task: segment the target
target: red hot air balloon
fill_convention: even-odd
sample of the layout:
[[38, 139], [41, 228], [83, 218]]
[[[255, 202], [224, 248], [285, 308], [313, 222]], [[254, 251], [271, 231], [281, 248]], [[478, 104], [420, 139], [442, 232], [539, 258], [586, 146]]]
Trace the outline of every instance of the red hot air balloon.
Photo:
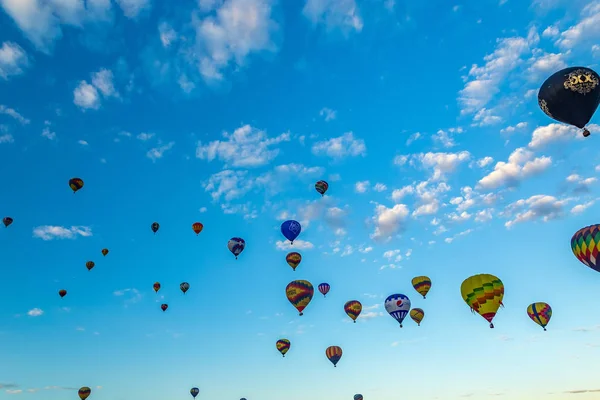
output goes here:
[[163, 304], [162, 303], [161, 308], [163, 312], [167, 310], [168, 308], [168, 304]]

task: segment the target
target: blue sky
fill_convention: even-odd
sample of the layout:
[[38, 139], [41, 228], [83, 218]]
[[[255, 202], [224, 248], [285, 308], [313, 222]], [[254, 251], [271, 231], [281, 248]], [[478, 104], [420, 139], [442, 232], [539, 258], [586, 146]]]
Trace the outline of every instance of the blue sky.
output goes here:
[[[596, 223], [600, 158], [595, 150], [600, 128], [592, 121], [590, 138], [583, 139], [578, 130], [549, 120], [537, 107], [537, 88], [548, 75], [567, 65], [597, 66], [600, 54], [600, 2], [550, 0], [473, 2], [333, 1], [210, 0], [167, 2], [152, 0], [0, 0], [0, 214], [16, 220], [8, 229], [0, 229], [3, 281], [0, 335], [0, 399], [74, 400], [79, 386], [92, 386], [91, 400], [190, 398], [189, 388], [200, 387], [199, 399], [298, 400], [308, 397], [345, 400], [360, 392], [368, 399], [423, 398], [593, 399], [600, 389], [593, 367], [599, 357], [600, 321], [597, 316], [598, 274], [577, 261], [570, 250], [570, 237], [578, 228]], [[492, 273], [504, 280], [506, 294], [493, 331], [481, 317], [472, 315], [460, 295], [460, 282], [476, 273]], [[326, 299], [317, 293], [301, 318], [285, 298], [285, 287], [293, 278], [332, 284]], [[391, 293], [406, 293], [426, 314], [420, 327], [407, 319], [401, 331], [382, 305]], [[295, 273], [284, 261], [288, 250], [278, 226], [288, 217], [300, 220], [304, 229], [293, 247], [304, 255]], [[549, 302], [555, 312], [546, 333], [528, 318], [525, 307], [536, 301]], [[429, 275], [434, 285], [425, 301], [410, 286], [412, 276]], [[356, 298], [365, 308], [355, 324], [345, 315], [342, 304]], [[237, 262], [227, 250], [227, 241], [236, 235], [248, 244]], [[329, 345], [342, 346], [344, 354], [336, 369], [324, 357]], [[293, 343], [285, 359], [275, 350], [275, 340], [286, 337]], [[75, 175], [85, 180], [85, 187], [73, 196], [66, 182]], [[321, 178], [330, 182], [329, 192], [322, 199], [312, 185]], [[199, 237], [190, 228], [196, 220], [205, 225]], [[178, 289], [183, 280], [192, 285], [185, 297]], [[156, 236], [149, 229], [153, 220], [162, 224]], [[163, 285], [158, 295], [151, 288], [156, 280]], [[90, 273], [84, 266], [89, 259], [97, 263]], [[68, 289], [67, 297], [59, 299], [58, 289]]]

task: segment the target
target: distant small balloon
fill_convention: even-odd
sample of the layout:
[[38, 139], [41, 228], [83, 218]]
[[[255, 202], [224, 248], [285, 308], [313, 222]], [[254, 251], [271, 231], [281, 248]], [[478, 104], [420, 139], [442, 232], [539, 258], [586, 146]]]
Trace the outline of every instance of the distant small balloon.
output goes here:
[[89, 261], [87, 262], [86, 263], [86, 269], [87, 267], [88, 271], [90, 271], [94, 268], [95, 264], [93, 261]]
[[160, 227], [159, 223], [155, 222], [154, 221], [151, 225], [151, 229], [154, 233], [155, 235], [157, 231], [158, 231]]
[[326, 356], [332, 364], [336, 367], [338, 363], [342, 356], [342, 349], [338, 346], [329, 346], [326, 350]]
[[63, 289], [62, 289], [60, 291], [59, 289], [59, 293], [58, 291], [60, 297], [63, 298], [65, 295], [66, 297], [67, 291]]
[[168, 304], [161, 304], [161, 308], [163, 312], [167, 310], [168, 308]]
[[74, 193], [81, 189], [84, 185], [84, 181], [82, 179], [78, 178], [73, 178], [69, 180], [69, 185], [73, 192]]
[[329, 284], [324, 282], [324, 283], [319, 284], [318, 287], [319, 292], [325, 297], [326, 297], [326, 295], [330, 290], [330, 286]]
[[276, 345], [277, 350], [281, 353], [284, 358], [285, 356], [285, 355], [289, 350], [291, 346], [291, 342], [287, 339], [281, 339], [277, 340]]
[[156, 293], [160, 290], [161, 286], [162, 285], [158, 282], [156, 282], [153, 284], [153, 288]]
[[180, 285], [180, 289], [184, 294], [188, 291], [190, 287], [189, 283], [185, 282], [182, 282]]
[[10, 226], [13, 222], [13, 218], [9, 217], [4, 217], [3, 219], [3, 223], [5, 226], [6, 227]]
[[359, 316], [362, 310], [362, 305], [359, 301], [355, 300], [351, 300], [347, 302], [346, 302], [344, 306], [344, 310], [348, 316], [352, 319], [355, 324], [356, 320]]
[[193, 397], [193, 398], [197, 398], [196, 397], [199, 393], [199, 389], [197, 387], [193, 387], [195, 388], [190, 389], [190, 392]]
[[315, 183], [315, 188], [317, 192], [323, 196], [325, 196], [324, 195], [328, 189], [329, 186], [327, 182], [323, 180], [321, 180]]
[[363, 400], [363, 395], [359, 394], [355, 394], [354, 396], [354, 400]]
[[534, 322], [542, 327], [544, 331], [546, 331], [546, 327], [550, 320], [552, 316], [552, 309], [550, 305], [544, 302], [537, 302], [529, 305], [527, 309], [527, 314]]
[[393, 318], [397, 320], [401, 328], [403, 327], [402, 323], [407, 314], [408, 314], [411, 307], [411, 302], [407, 295], [401, 294], [392, 294], [385, 300], [384, 305], [386, 310]]
[[295, 270], [298, 266], [302, 260], [302, 257], [300, 253], [296, 252], [291, 252], [287, 254], [286, 259], [287, 262], [290, 267], [295, 271]]
[[298, 221], [292, 220], [287, 220], [282, 223], [281, 227], [281, 231], [285, 238], [289, 240], [292, 245], [294, 241], [298, 237], [301, 232], [301, 225]]
[[105, 248], [101, 251], [104, 257], [105, 256], [109, 253], [109, 250], [106, 248]]
[[91, 392], [91, 389], [88, 387], [82, 387], [78, 390], [78, 394], [81, 400], [85, 400], [86, 399], [90, 396]]
[[246, 243], [244, 239], [237, 237], [232, 237], [228, 242], [228, 248], [230, 251], [235, 257], [237, 259], [240, 254], [242, 253], [245, 248]]
[[414, 309], [410, 310], [409, 314], [412, 320], [415, 321], [420, 327], [420, 322], [423, 320], [424, 316], [424, 312], [422, 309], [418, 308], [412, 308]]
[[196, 234], [197, 236], [203, 229], [203, 224], [199, 222], [196, 222], [192, 224], [192, 228], [193, 230]]

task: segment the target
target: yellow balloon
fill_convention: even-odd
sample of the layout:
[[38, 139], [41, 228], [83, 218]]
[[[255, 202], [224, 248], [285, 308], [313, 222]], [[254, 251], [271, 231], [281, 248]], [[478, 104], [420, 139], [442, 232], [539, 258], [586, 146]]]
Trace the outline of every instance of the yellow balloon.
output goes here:
[[488, 274], [479, 274], [467, 278], [461, 285], [461, 293], [462, 297], [472, 310], [476, 312], [484, 318], [490, 323], [490, 328], [494, 328], [492, 321], [502, 303], [504, 292], [504, 286], [501, 280], [496, 276]]
[[422, 309], [418, 308], [414, 308], [410, 310], [409, 314], [412, 320], [415, 321], [420, 327], [420, 322], [423, 320], [424, 316], [424, 312]]

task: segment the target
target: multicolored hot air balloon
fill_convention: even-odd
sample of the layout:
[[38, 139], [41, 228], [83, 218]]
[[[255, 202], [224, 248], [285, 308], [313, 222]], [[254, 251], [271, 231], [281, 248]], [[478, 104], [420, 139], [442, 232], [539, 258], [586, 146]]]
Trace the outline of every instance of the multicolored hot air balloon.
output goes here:
[[414, 308], [410, 310], [409, 314], [412, 320], [415, 321], [420, 327], [420, 323], [424, 317], [424, 311], [420, 308]]
[[326, 355], [330, 362], [336, 367], [337, 364], [341, 358], [343, 353], [341, 348], [338, 346], [329, 346], [326, 350]]
[[62, 289], [58, 291], [59, 296], [62, 298], [65, 296], [66, 296], [67, 292], [66, 290]]
[[153, 288], [156, 293], [160, 290], [161, 286], [162, 285], [158, 282], [156, 282], [153, 284]]
[[90, 271], [94, 268], [95, 264], [93, 261], [89, 261], [87, 262], [86, 263], [86, 269], [87, 267], [88, 271]]
[[323, 180], [321, 180], [315, 183], [315, 188], [317, 192], [323, 196], [325, 196], [324, 195], [328, 189], [328, 185], [329, 186], [327, 182]]
[[4, 217], [2, 221], [5, 226], [6, 227], [10, 226], [13, 222], [14, 221], [13, 218], [9, 217]]
[[103, 250], [102, 248], [101, 254], [102, 252], [103, 256], [106, 256], [109, 252], [110, 251], [106, 248], [104, 248]]
[[281, 231], [285, 238], [289, 240], [292, 245], [294, 241], [298, 237], [301, 232], [301, 226], [299, 222], [294, 220], [287, 220], [282, 223], [281, 227]]
[[196, 398], [196, 397], [199, 393], [199, 389], [196, 387], [194, 387], [190, 389], [190, 394], [194, 397], [192, 398]]
[[291, 268], [295, 271], [295, 270], [298, 266], [302, 260], [302, 257], [300, 253], [296, 252], [291, 252], [287, 254], [286, 259], [287, 262]]
[[158, 230], [159, 230], [160, 226], [158, 222], [153, 222], [151, 225], [151, 229], [155, 235]]
[[168, 308], [168, 304], [161, 304], [161, 308], [164, 313]]
[[323, 294], [324, 297], [326, 297], [326, 295], [330, 290], [330, 285], [327, 283], [322, 283], [318, 285], [318, 289], [321, 294]]
[[193, 230], [196, 234], [197, 236], [203, 229], [203, 224], [199, 222], [196, 222], [192, 224], [192, 228]]
[[550, 320], [552, 316], [552, 310], [549, 304], [542, 302], [538, 302], [529, 305], [527, 309], [527, 313], [530, 318], [536, 323], [542, 327], [544, 331], [546, 331], [546, 327]]
[[86, 399], [90, 396], [91, 392], [91, 389], [88, 387], [81, 387], [78, 391], [78, 396], [79, 396], [81, 400], [85, 400]]
[[347, 302], [346, 302], [344, 306], [344, 310], [348, 316], [352, 319], [355, 324], [356, 320], [359, 316], [362, 310], [362, 305], [359, 301], [355, 300], [351, 300]]
[[576, 66], [563, 69], [550, 76], [541, 86], [538, 93], [538, 104], [541, 110], [552, 119], [583, 129], [582, 133], [585, 138], [591, 134], [585, 127], [596, 111], [600, 102], [600, 76], [590, 68]]
[[229, 251], [235, 256], [236, 260], [241, 253], [242, 253], [245, 248], [246, 243], [244, 239], [237, 237], [232, 237], [228, 242], [228, 247]]
[[69, 184], [70, 188], [74, 191], [72, 192], [75, 193], [82, 188], [83, 188], [84, 184], [84, 182], [82, 179], [78, 178], [73, 178], [69, 180]]
[[502, 303], [504, 292], [504, 286], [501, 280], [496, 276], [488, 274], [479, 274], [467, 278], [461, 285], [461, 294], [464, 300], [469, 306], [471, 310], [476, 312], [490, 323], [490, 328], [494, 328], [492, 321]]
[[429, 277], [425, 276], [418, 276], [414, 278], [413, 278], [411, 282], [416, 291], [422, 295], [425, 300], [426, 296], [430, 289], [432, 283]]
[[277, 350], [281, 353], [284, 358], [285, 356], [285, 355], [289, 350], [291, 346], [291, 342], [287, 339], [281, 339], [277, 340], [276, 345]]
[[182, 282], [180, 285], [180, 289], [184, 294], [188, 291], [190, 287], [189, 283], [185, 282]]
[[598, 255], [600, 251], [600, 223], [582, 228], [575, 233], [571, 239], [571, 247], [574, 254], [580, 262], [592, 269], [600, 273], [600, 260]]
[[314, 290], [313, 286], [309, 281], [303, 280], [296, 280], [289, 283], [286, 288], [286, 295], [289, 301], [298, 311], [300, 316], [303, 316], [303, 311], [310, 302], [314, 294]]
[[411, 307], [411, 303], [409, 298], [403, 294], [392, 294], [385, 300], [384, 305], [386, 310], [393, 318], [397, 320], [401, 328], [403, 327], [402, 323], [404, 319], [408, 313]]
[[361, 394], [355, 394], [353, 398], [355, 400], [363, 400], [363, 395]]

